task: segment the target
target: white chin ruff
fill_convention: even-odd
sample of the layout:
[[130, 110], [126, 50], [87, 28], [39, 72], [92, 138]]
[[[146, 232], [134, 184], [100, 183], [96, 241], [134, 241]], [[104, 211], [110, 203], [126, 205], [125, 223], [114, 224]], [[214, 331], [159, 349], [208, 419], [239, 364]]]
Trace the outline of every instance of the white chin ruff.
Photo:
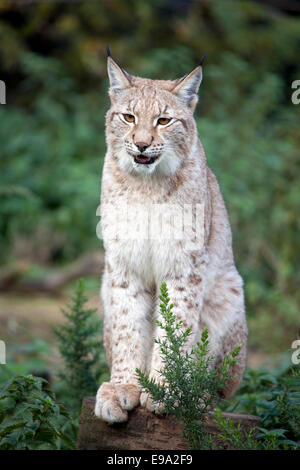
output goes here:
[[118, 158], [119, 164], [121, 169], [129, 173], [135, 173], [145, 175], [149, 175], [154, 173], [168, 176], [176, 172], [176, 170], [181, 166], [181, 160], [175, 152], [172, 156], [169, 152], [164, 152], [162, 156], [158, 157], [156, 161], [149, 165], [136, 163], [133, 158], [125, 151], [127, 150], [123, 150], [118, 153]]
[[155, 170], [156, 168], [159, 164], [159, 159], [148, 165], [146, 164], [142, 164], [136, 163], [133, 159], [132, 162], [132, 166], [134, 170], [134, 172], [142, 174], [152, 174]]

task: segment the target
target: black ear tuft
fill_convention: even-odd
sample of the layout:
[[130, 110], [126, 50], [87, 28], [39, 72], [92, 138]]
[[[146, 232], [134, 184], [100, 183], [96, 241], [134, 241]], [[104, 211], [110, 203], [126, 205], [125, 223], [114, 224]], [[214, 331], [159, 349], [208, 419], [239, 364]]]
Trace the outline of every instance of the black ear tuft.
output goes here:
[[112, 57], [111, 54], [111, 53], [110, 49], [108, 45], [106, 45], [107, 58], [108, 57]]
[[197, 65], [201, 66], [202, 66], [202, 65], [204, 62], [206, 58], [206, 54], [204, 54], [200, 60], [199, 64]]

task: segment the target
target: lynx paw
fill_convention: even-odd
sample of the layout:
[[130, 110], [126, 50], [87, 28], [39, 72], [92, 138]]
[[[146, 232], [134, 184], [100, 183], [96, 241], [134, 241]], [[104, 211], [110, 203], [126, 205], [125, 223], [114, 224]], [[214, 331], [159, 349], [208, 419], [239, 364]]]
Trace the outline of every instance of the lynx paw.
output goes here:
[[143, 392], [140, 397], [140, 400], [141, 406], [145, 407], [148, 411], [153, 412], [157, 414], [163, 414], [164, 412], [164, 408], [163, 404], [159, 403], [155, 403], [149, 395], [148, 393], [144, 392]]
[[105, 382], [100, 387], [96, 396], [95, 415], [109, 423], [118, 423], [127, 421], [128, 417], [127, 410], [130, 410], [137, 406], [139, 402], [140, 393], [137, 387], [131, 384], [116, 384]]

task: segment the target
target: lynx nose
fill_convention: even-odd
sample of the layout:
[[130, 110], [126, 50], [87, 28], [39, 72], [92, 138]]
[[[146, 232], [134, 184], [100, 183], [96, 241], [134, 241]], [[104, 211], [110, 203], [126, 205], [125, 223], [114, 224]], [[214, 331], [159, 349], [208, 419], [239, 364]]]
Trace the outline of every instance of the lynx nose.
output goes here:
[[150, 145], [144, 142], [138, 142], [134, 144], [138, 147], [138, 148], [141, 153], [146, 150], [146, 148], [150, 147], [148, 146]]

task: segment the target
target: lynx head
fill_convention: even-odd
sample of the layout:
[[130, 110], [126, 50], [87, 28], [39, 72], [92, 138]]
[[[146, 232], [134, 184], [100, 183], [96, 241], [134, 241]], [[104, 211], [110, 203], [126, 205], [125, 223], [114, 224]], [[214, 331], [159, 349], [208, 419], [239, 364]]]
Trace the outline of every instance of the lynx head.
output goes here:
[[108, 49], [108, 73], [110, 85], [109, 92], [111, 107], [107, 114], [106, 125], [107, 143], [120, 168], [128, 172], [138, 174], [148, 174], [159, 173], [163, 175], [172, 175], [184, 162], [188, 158], [196, 138], [196, 126], [193, 115], [198, 99], [197, 93], [202, 79], [202, 70], [201, 63], [190, 73], [181, 78], [171, 81], [146, 79], [130, 75], [113, 60]]

